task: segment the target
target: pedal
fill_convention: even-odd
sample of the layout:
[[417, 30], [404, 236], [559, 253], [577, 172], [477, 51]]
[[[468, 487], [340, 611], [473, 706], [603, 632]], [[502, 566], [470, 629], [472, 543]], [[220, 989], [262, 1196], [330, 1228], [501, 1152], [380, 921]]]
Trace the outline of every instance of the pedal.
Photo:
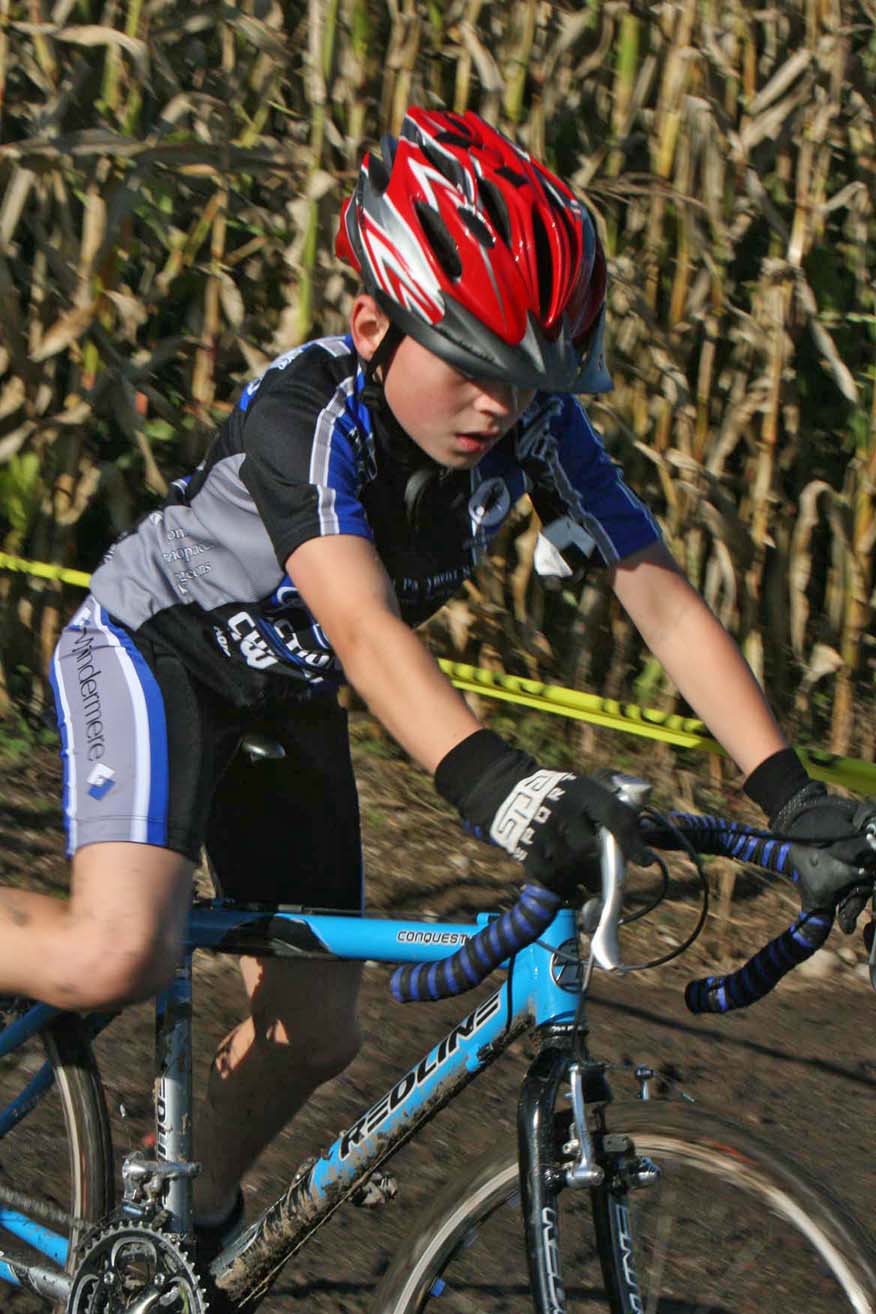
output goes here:
[[398, 1185], [396, 1179], [389, 1173], [377, 1172], [370, 1177], [350, 1197], [353, 1204], [363, 1208], [379, 1208], [385, 1206], [398, 1195]]

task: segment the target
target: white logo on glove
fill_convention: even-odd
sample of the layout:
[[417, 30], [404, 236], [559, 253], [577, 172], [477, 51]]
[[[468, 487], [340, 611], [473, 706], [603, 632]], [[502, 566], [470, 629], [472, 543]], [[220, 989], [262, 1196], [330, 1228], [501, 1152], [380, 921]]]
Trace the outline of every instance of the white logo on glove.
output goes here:
[[490, 830], [490, 838], [519, 862], [525, 859], [534, 834], [534, 827], [542, 824], [550, 817], [551, 809], [545, 805], [561, 798], [565, 791], [560, 787], [562, 782], [574, 779], [571, 773], [541, 769], [518, 783], [496, 812]]

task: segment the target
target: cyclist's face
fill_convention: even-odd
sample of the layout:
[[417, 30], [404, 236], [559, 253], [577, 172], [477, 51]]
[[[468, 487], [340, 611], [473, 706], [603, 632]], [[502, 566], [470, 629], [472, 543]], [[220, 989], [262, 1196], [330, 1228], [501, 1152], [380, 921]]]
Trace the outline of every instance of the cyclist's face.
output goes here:
[[533, 397], [534, 389], [516, 389], [504, 383], [467, 377], [409, 337], [404, 337], [395, 351], [385, 372], [384, 391], [388, 405], [404, 430], [433, 460], [448, 468], [469, 469], [476, 465], [514, 425]]

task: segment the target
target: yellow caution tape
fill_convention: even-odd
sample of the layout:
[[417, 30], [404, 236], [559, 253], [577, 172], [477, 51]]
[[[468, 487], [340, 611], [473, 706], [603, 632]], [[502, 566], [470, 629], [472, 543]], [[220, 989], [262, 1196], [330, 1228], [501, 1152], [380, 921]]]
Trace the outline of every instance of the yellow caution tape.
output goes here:
[[[439, 664], [457, 688], [549, 713], [557, 714], [684, 748], [699, 750], [715, 755], [726, 756], [725, 750], [715, 739], [709, 736], [703, 723], [696, 719], [630, 704], [525, 678], [493, 673], [461, 663], [440, 660]], [[840, 756], [816, 749], [797, 750], [813, 777], [864, 794], [876, 794], [876, 764]]]
[[[709, 736], [703, 723], [697, 719], [618, 701], [525, 678], [494, 673], [465, 664], [441, 659], [438, 664], [456, 688], [544, 712], [567, 717], [680, 747], [726, 757], [725, 751], [718, 742]], [[813, 776], [830, 784], [838, 784], [860, 794], [876, 794], [876, 764], [811, 749], [798, 751]], [[91, 577], [87, 573], [44, 563], [29, 561], [0, 552], [0, 568], [87, 588]]]
[[70, 584], [84, 588], [89, 588], [90, 574], [76, 570], [68, 569], [55, 565], [31, 561], [0, 553], [0, 569], [25, 573], [36, 577], [48, 579]]

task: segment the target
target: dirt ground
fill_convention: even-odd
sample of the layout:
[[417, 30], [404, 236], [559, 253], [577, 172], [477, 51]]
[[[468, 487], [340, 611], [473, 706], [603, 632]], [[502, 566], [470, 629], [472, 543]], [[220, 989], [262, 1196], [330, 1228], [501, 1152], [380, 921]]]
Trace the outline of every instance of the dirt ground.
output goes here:
[[[701, 1103], [759, 1131], [842, 1194], [864, 1222], [872, 1219], [872, 1148], [876, 1139], [876, 1057], [872, 1044], [875, 999], [864, 979], [864, 947], [835, 933], [818, 975], [796, 976], [753, 1010], [727, 1019], [694, 1019], [685, 1010], [681, 994], [687, 978], [738, 960], [791, 920], [795, 899], [742, 872], [731, 899], [725, 869], [718, 863], [711, 871], [719, 895], [703, 936], [681, 961], [646, 974], [596, 979], [590, 1012], [593, 1051], [616, 1066], [611, 1079], [619, 1098], [636, 1093], [629, 1066], [645, 1061]], [[285, 1272], [262, 1309], [269, 1314], [301, 1307], [312, 1313], [367, 1310], [376, 1283], [419, 1206], [431, 1200], [439, 1183], [513, 1127], [517, 1085], [528, 1057], [524, 1040], [474, 1084], [394, 1160], [400, 1189], [397, 1200], [379, 1211], [344, 1207]], [[364, 822], [369, 909], [377, 914], [467, 919], [501, 900], [517, 869], [488, 848], [464, 837], [424, 776], [398, 759], [376, 753], [363, 728], [355, 753]], [[245, 1184], [248, 1212], [268, 1203], [303, 1158], [324, 1146], [377, 1098], [463, 1014], [461, 1004], [397, 1006], [388, 994], [388, 968], [366, 968], [362, 999], [364, 1043], [360, 1056], [343, 1076], [326, 1086], [259, 1162]], [[43, 748], [3, 763], [0, 781], [0, 882], [60, 892], [66, 881], [59, 802], [60, 771], [54, 751]], [[114, 1122], [118, 1157], [149, 1134], [152, 1028], [148, 1008], [131, 1009], [99, 1040], [97, 1050]], [[199, 955], [196, 961], [197, 1082], [202, 1082], [215, 1044], [240, 1015], [242, 996], [235, 964], [227, 958]], [[692, 922], [691, 883], [678, 868], [670, 903], [636, 928], [628, 951], [632, 959], [658, 955]], [[665, 783], [657, 798], [665, 804], [679, 785], [688, 805], [718, 809], [713, 781], [688, 773], [672, 776], [651, 746], [632, 751], [626, 743], [624, 767], [659, 772]], [[10, 1296], [0, 1307], [16, 1314], [30, 1308], [22, 1296]], [[724, 811], [741, 811], [740, 795], [730, 790]]]

